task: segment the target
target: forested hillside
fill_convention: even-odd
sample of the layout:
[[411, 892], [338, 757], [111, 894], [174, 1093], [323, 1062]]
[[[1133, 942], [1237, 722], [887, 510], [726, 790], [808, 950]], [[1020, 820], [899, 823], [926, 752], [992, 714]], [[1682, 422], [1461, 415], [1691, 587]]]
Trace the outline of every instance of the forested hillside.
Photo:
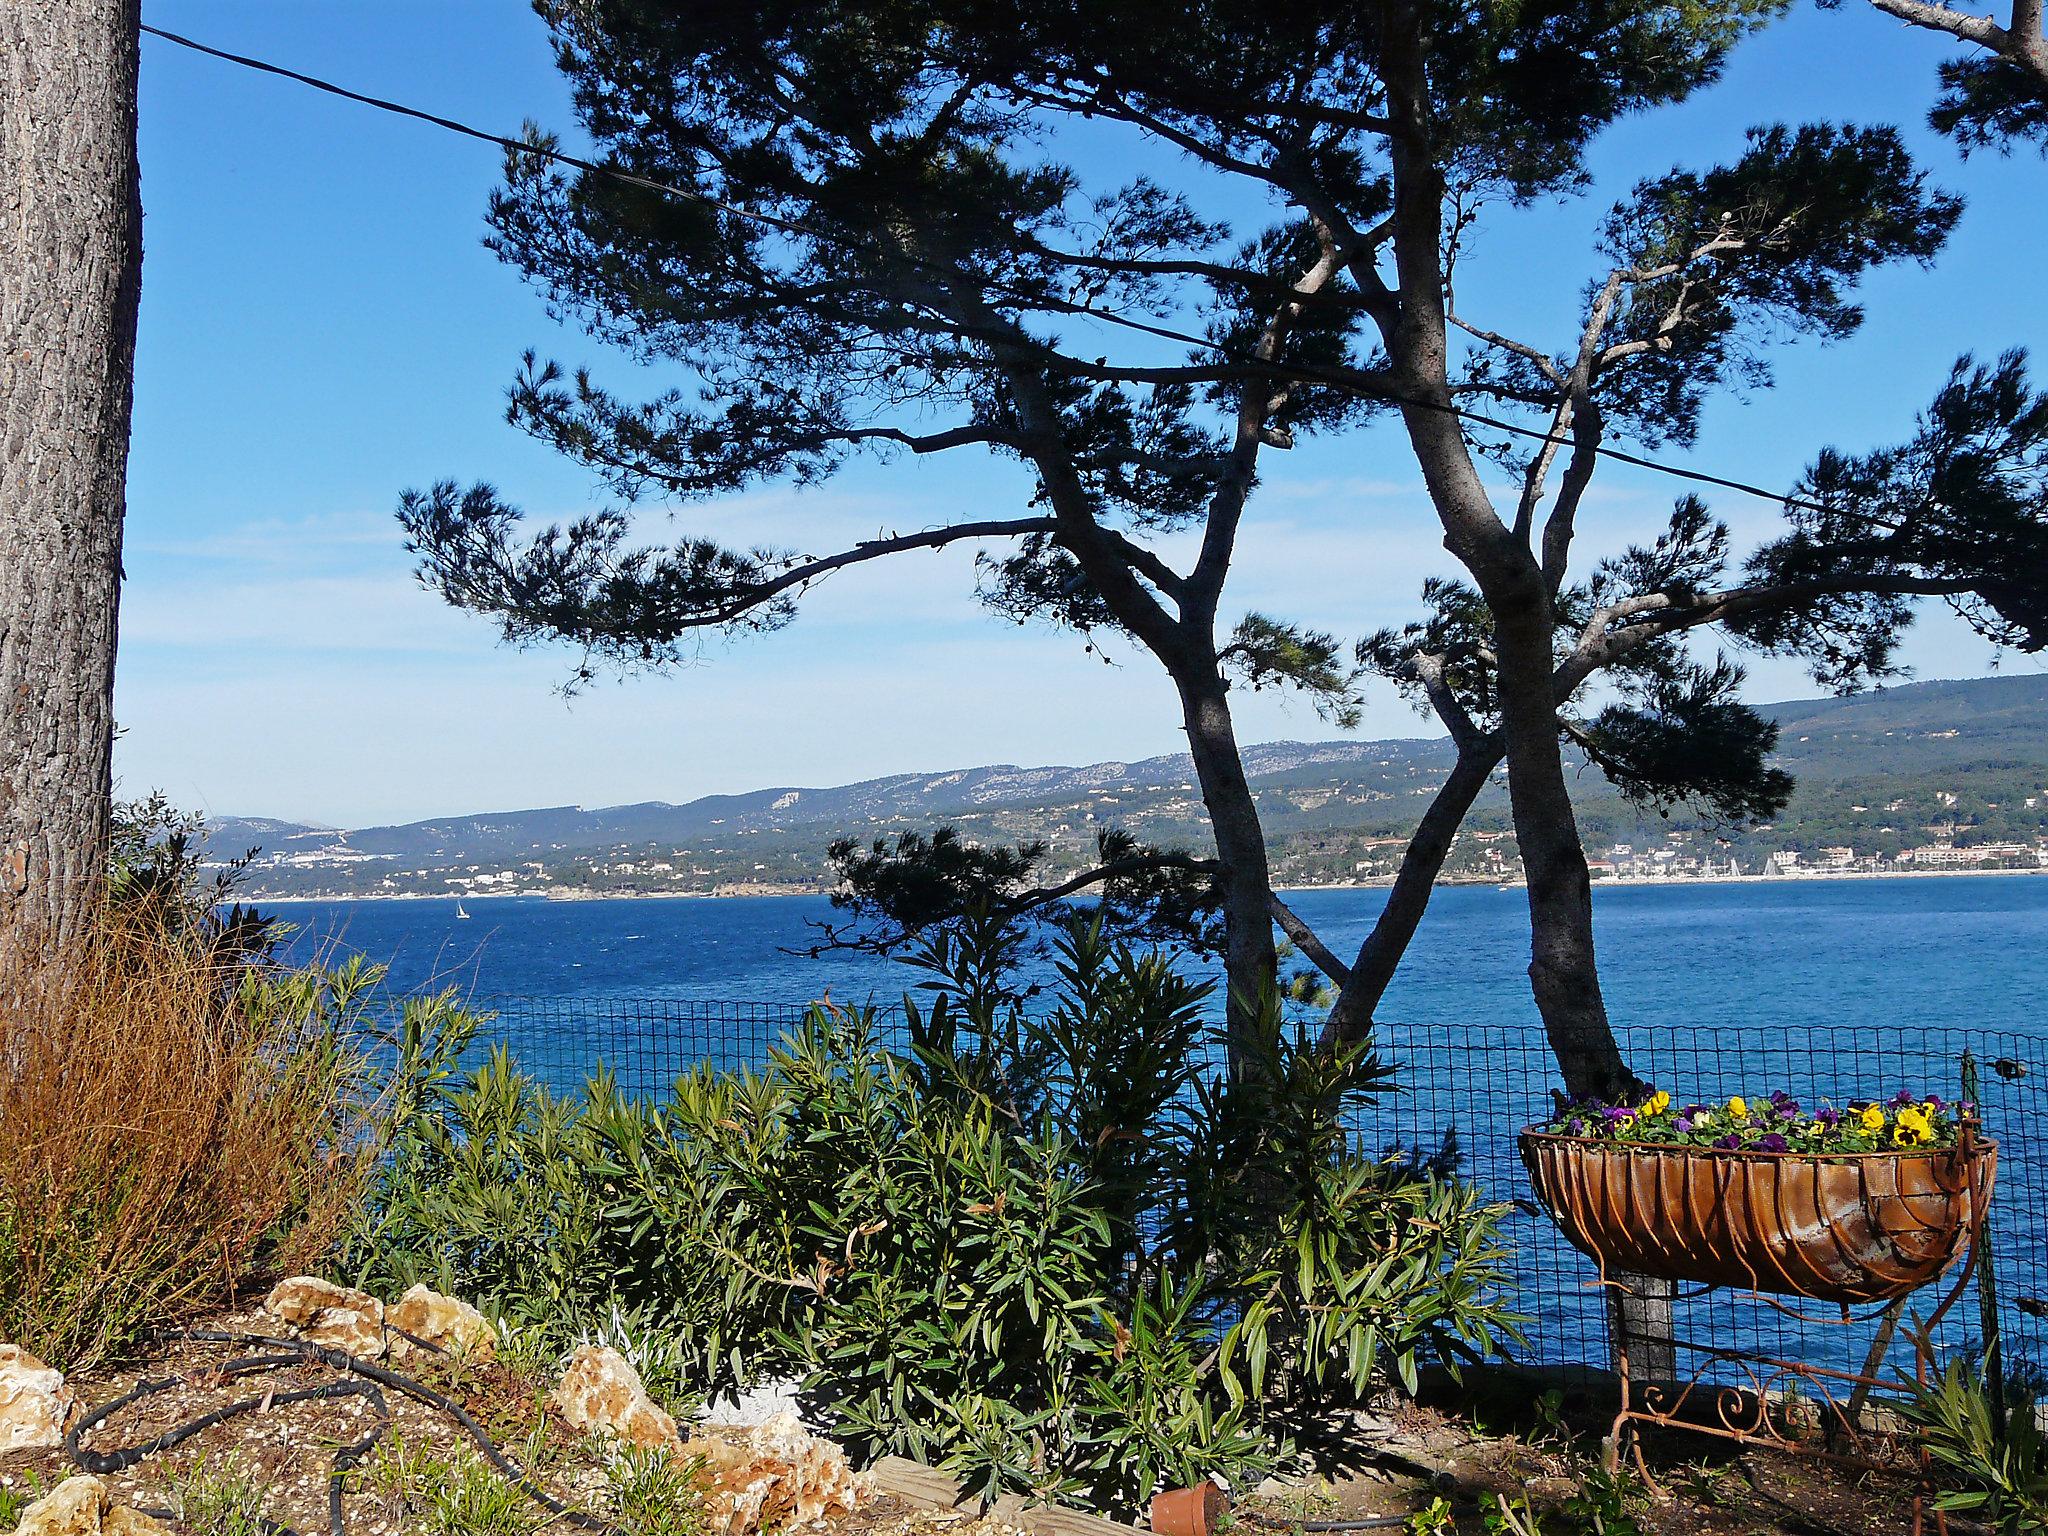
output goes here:
[[[948, 821], [978, 840], [1046, 840], [1060, 857], [1085, 858], [1100, 827], [1121, 826], [1152, 843], [1201, 845], [1206, 821], [1186, 756], [1070, 767], [989, 766], [905, 775], [828, 788], [780, 787], [686, 803], [500, 812], [344, 831], [276, 820], [222, 819], [210, 829], [215, 857], [260, 848], [252, 880], [259, 894], [377, 894], [540, 889], [700, 891], [816, 887], [827, 878], [824, 844], [839, 834], [867, 838]], [[1858, 856], [1890, 858], [1926, 844], [2028, 843], [2048, 835], [2048, 677], [2034, 675], [1905, 685], [1881, 692], [1766, 706], [1783, 728], [1777, 759], [1799, 782], [1788, 810], [1767, 828], [1707, 824], [1681, 810], [1666, 817], [1628, 805], [1590, 765], [1580, 768], [1579, 816], [1596, 860], [1641, 858], [1647, 848], [1756, 873], [1773, 852], [1849, 848]], [[1262, 815], [1285, 878], [1301, 884], [1384, 878], [1451, 761], [1446, 742], [1421, 739], [1265, 744], [1246, 753]], [[1482, 794], [1450, 865], [1457, 878], [1512, 878], [1515, 865], [1503, 787]]]

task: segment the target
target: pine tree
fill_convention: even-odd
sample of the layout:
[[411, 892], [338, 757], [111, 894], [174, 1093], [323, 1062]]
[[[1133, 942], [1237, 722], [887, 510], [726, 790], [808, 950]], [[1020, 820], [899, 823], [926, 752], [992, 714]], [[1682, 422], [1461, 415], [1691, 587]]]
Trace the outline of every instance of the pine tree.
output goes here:
[[137, 0], [52, 0], [0, 9], [0, 231], [0, 472], [0, 951], [29, 949], [76, 933], [97, 894], [105, 864], [111, 794], [112, 690], [141, 248], [135, 113], [140, 10]]

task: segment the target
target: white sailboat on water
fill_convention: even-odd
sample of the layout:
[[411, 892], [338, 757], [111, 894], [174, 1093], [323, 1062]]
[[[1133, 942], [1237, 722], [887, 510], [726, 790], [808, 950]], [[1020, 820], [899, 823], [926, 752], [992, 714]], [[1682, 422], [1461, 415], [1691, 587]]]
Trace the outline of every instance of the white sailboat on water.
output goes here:
[[471, 915], [464, 908], [458, 898], [457, 910], [455, 915], [457, 919], [469, 919]]

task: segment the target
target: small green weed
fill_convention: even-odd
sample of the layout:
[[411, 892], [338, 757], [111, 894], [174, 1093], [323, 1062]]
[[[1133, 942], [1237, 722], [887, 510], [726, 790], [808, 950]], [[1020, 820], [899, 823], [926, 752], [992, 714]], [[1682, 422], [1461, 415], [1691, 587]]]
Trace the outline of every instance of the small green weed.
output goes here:
[[496, 1360], [524, 1385], [543, 1390], [555, 1379], [562, 1354], [559, 1342], [537, 1327], [514, 1327], [501, 1324], [496, 1349]]
[[1690, 1497], [1702, 1504], [1717, 1508], [1729, 1507], [1735, 1501], [1729, 1485], [1740, 1476], [1735, 1467], [1702, 1461], [1689, 1466], [1680, 1474], [1681, 1485]]
[[[363, 1468], [364, 1479], [393, 1526], [431, 1536], [527, 1536], [538, 1527], [542, 1511], [475, 1452], [462, 1449], [446, 1455], [394, 1431], [381, 1442], [376, 1457]], [[537, 1430], [514, 1459], [529, 1469], [538, 1469], [548, 1454], [543, 1430]]]
[[21, 1512], [48, 1492], [32, 1467], [17, 1487], [9, 1483], [0, 1483], [0, 1526], [19, 1526]]
[[1316, 1482], [1290, 1486], [1273, 1502], [1275, 1515], [1285, 1521], [1309, 1521], [1329, 1518], [1336, 1511], [1337, 1503], [1326, 1480], [1319, 1478]]
[[1565, 1516], [1580, 1523], [1568, 1526], [1569, 1530], [1586, 1532], [1590, 1536], [1645, 1536], [1636, 1517], [1645, 1500], [1635, 1477], [1625, 1469], [1612, 1473], [1596, 1467], [1586, 1475], [1579, 1491], [1564, 1502], [1560, 1512]]
[[522, 1493], [479, 1456], [464, 1450], [440, 1465], [442, 1476], [424, 1490], [425, 1527], [431, 1536], [527, 1536], [538, 1524], [539, 1509]]
[[624, 1536], [700, 1536], [705, 1529], [699, 1480], [703, 1463], [695, 1457], [678, 1457], [664, 1451], [621, 1445], [607, 1467], [611, 1512]]
[[182, 1522], [197, 1536], [268, 1536], [271, 1528], [261, 1513], [269, 1485], [232, 1454], [215, 1462], [199, 1457], [170, 1478]]

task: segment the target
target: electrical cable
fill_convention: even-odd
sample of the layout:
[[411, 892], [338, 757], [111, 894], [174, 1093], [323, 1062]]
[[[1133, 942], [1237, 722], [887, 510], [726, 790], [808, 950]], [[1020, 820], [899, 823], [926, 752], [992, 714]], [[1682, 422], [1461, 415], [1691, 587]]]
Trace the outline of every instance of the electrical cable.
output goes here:
[[[691, 202], [765, 227], [858, 251], [859, 247], [845, 236], [725, 200], [700, 190], [681, 187], [558, 150], [517, 139], [250, 56], [235, 53], [144, 23], [141, 32], [212, 58], [291, 81], [364, 106], [412, 119], [516, 153], [541, 158], [649, 191]], [[1367, 385], [1336, 371], [1301, 364], [1264, 362], [1236, 357], [1215, 339], [1080, 304], [1064, 311], [1157, 338], [1188, 344], [1217, 354], [1224, 362], [1266, 374], [1287, 377], [1408, 408], [1431, 411], [1514, 436], [1564, 447], [1573, 440], [1553, 430], [1541, 430], [1452, 404]], [[1594, 445], [1591, 451], [1598, 456], [1690, 482], [1738, 492], [1798, 510], [1826, 512], [1819, 504], [1736, 478], [1674, 464], [1605, 445]], [[991, 291], [1060, 312], [1045, 296], [989, 284]], [[911, 263], [955, 276], [912, 255]]]

